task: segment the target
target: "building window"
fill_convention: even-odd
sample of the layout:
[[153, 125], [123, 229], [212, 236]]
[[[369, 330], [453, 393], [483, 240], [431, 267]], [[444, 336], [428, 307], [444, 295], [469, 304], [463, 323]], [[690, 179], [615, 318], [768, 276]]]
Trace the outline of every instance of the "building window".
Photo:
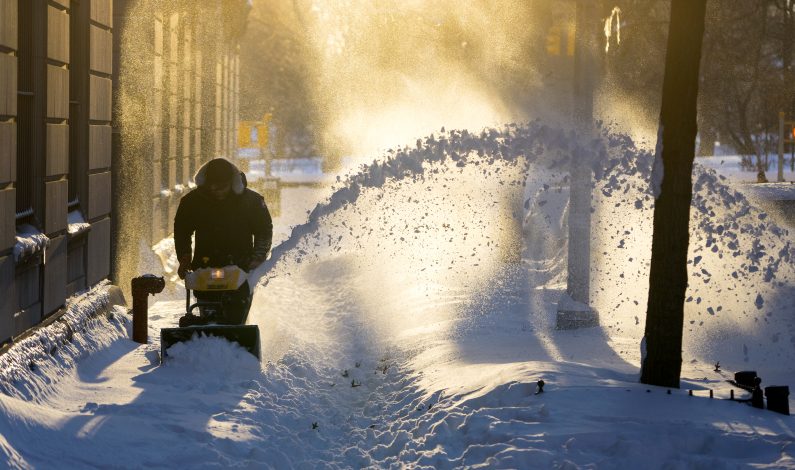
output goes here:
[[26, 0], [18, 0], [18, 62], [17, 139], [17, 170], [15, 186], [16, 190], [16, 218], [18, 224], [33, 222], [34, 168], [34, 159], [32, 154], [33, 110], [34, 105], [33, 78], [33, 2]]

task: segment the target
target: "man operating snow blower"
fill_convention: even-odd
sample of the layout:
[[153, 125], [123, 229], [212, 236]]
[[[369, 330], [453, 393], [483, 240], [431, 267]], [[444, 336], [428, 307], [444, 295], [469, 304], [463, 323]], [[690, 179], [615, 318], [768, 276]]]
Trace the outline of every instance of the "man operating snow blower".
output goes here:
[[[270, 249], [272, 240], [272, 219], [262, 196], [247, 188], [245, 176], [234, 164], [222, 158], [216, 158], [204, 165], [195, 176], [196, 188], [181, 199], [174, 222], [175, 247], [179, 262], [178, 275], [185, 280], [186, 296], [186, 313], [179, 319], [179, 328], [161, 328], [161, 362], [167, 358], [169, 348], [175, 344], [203, 336], [220, 337], [238, 344], [259, 359], [260, 346], [258, 325], [245, 325], [251, 302], [251, 293], [246, 274], [265, 260]], [[191, 290], [198, 301], [191, 305]], [[195, 250], [191, 245], [195, 236]]]
[[[239, 325], [245, 323], [251, 301], [251, 291], [244, 274], [239, 274], [241, 269], [246, 272], [253, 270], [265, 260], [271, 247], [273, 226], [271, 217], [263, 197], [247, 187], [245, 176], [232, 162], [222, 158], [215, 158], [200, 168], [195, 177], [197, 188], [187, 194], [181, 199], [174, 221], [174, 233], [175, 247], [179, 262], [178, 275], [182, 280], [192, 272], [208, 271], [208, 277], [215, 281], [223, 276], [236, 278], [231, 287], [240, 286], [235, 290], [224, 290], [216, 283], [201, 281], [205, 288], [193, 287], [200, 308], [204, 305], [215, 304], [220, 306], [209, 315], [191, 315], [190, 308], [180, 320], [180, 327], [211, 322], [216, 324]], [[192, 250], [192, 238], [195, 234], [195, 246]], [[191, 297], [188, 289], [188, 304]]]

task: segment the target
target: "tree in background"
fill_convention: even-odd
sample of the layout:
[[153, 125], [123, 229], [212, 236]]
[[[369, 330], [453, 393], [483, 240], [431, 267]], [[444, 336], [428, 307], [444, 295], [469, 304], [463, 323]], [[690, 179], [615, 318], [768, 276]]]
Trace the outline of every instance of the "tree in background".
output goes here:
[[[795, 115], [795, 0], [711, 0], [708, 4], [702, 55], [698, 121], [700, 136], [699, 155], [715, 155], [715, 141], [721, 141], [745, 157], [748, 168], [767, 170], [765, 156], [776, 148], [778, 111], [783, 110]], [[632, 126], [648, 127], [649, 121], [656, 123], [664, 58], [664, 45], [670, 11], [670, 0], [616, 0], [608, 4], [621, 8], [621, 43], [612, 43], [606, 57], [605, 102], [632, 102]]]
[[241, 42], [241, 84], [240, 115], [242, 120], [260, 121], [265, 113], [270, 113], [277, 133], [270, 138], [275, 140], [276, 153], [278, 157], [301, 157], [318, 155], [314, 130], [318, 125], [317, 117], [312, 100], [311, 85], [312, 75], [311, 66], [313, 49], [307, 44], [307, 36], [302, 24], [302, 19], [292, 2], [256, 1], [249, 16], [246, 32]]
[[705, 20], [706, 0], [672, 0], [665, 66], [658, 138], [658, 152], [655, 163], [656, 202], [655, 200], [649, 294], [644, 340], [645, 350], [642, 360], [641, 381], [647, 384], [679, 388], [681, 369], [685, 295], [688, 283], [687, 256], [689, 241], [689, 219], [692, 194], [692, 170], [697, 130], [697, 104], [699, 84], [699, 68]]
[[[604, 96], [601, 108], [606, 111], [605, 118], [612, 118], [612, 115], [629, 116], [631, 127], [645, 129], [653, 133], [658, 123], [665, 54], [664, 46], [668, 32], [670, 0], [618, 0], [605, 3], [611, 9], [615, 7], [621, 10], [619, 25], [611, 25], [616, 30], [607, 41], [611, 42], [609, 48], [604, 54], [604, 80], [601, 92]], [[625, 109], [612, 109], [613, 104], [628, 105]], [[610, 10], [603, 10], [604, 16], [610, 16]]]
[[701, 110], [705, 118], [737, 152], [744, 157], [745, 166], [757, 170], [759, 181], [766, 181], [765, 172], [768, 168], [768, 155], [776, 150], [778, 135], [778, 112], [783, 110], [792, 112], [795, 81], [793, 70], [793, 44], [795, 40], [795, 2], [784, 0], [715, 0], [710, 3], [704, 43]]

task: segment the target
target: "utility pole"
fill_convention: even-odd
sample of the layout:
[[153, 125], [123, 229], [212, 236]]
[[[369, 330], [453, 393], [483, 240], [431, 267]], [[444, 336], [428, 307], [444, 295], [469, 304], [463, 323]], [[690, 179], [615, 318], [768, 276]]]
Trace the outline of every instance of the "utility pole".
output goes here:
[[[590, 165], [579, 155], [572, 155], [570, 170], [570, 196], [568, 222], [568, 266], [567, 291], [559, 303], [557, 315], [557, 329], [573, 329], [598, 325], [598, 314], [590, 307], [591, 215], [591, 194], [592, 178]], [[596, 72], [595, 61], [597, 50], [597, 27], [600, 23], [600, 15], [597, 6], [598, 0], [576, 0], [576, 22], [573, 90], [574, 106], [573, 120], [580, 135], [589, 136], [593, 131], [593, 107], [594, 81]]]

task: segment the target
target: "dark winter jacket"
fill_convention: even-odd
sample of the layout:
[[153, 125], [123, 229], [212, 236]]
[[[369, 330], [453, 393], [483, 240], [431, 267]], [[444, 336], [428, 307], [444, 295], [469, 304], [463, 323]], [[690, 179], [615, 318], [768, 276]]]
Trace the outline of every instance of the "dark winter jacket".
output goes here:
[[[264, 261], [271, 247], [273, 226], [271, 217], [262, 196], [246, 187], [245, 176], [230, 162], [228, 163], [234, 167], [236, 176], [234, 180], [230, 196], [223, 200], [217, 200], [211, 197], [205, 183], [206, 166], [201, 167], [195, 176], [196, 188], [181, 198], [174, 222], [174, 236], [176, 252], [179, 260], [192, 258], [192, 268], [217, 267], [234, 264], [247, 271], [252, 260]], [[196, 247], [192, 254], [191, 236], [195, 234]]]

